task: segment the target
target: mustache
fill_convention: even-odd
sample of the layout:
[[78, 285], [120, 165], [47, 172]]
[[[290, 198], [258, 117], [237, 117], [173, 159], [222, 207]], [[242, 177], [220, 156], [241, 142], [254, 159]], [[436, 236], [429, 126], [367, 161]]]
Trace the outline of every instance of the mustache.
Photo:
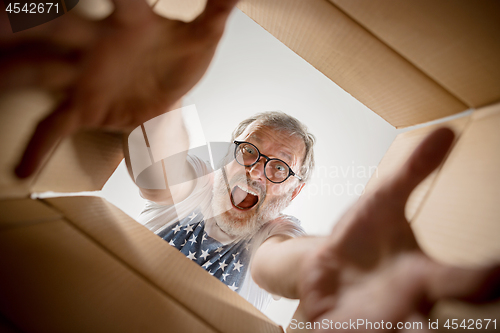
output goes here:
[[252, 179], [246, 175], [243, 175], [239, 174], [241, 175], [236, 175], [232, 177], [229, 183], [229, 189], [231, 190], [235, 186], [239, 184], [245, 184], [251, 189], [255, 191], [259, 196], [262, 200], [266, 195], [266, 188], [261, 183], [257, 181]]
[[[230, 181], [228, 181], [227, 175], [223, 166], [220, 170], [222, 174], [222, 179], [221, 179], [225, 186], [228, 195], [231, 195], [233, 189], [235, 185], [239, 184], [245, 184], [257, 193], [259, 197], [259, 205], [263, 201], [267, 194], [266, 187], [257, 181], [253, 180], [246, 175], [238, 174], [232, 177]], [[220, 192], [223, 191], [224, 187], [220, 187], [216, 191], [221, 194], [224, 194]]]

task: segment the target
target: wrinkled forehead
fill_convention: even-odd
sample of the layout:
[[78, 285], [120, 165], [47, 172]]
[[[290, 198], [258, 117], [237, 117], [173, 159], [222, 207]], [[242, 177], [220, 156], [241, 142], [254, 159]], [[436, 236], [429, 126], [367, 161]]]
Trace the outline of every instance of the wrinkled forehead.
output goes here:
[[249, 125], [242, 134], [237, 137], [236, 140], [247, 141], [255, 144], [260, 151], [266, 155], [270, 155], [282, 159], [290, 165], [301, 165], [305, 151], [305, 145], [302, 139], [297, 135], [292, 134], [288, 131], [261, 124], [259, 121], [256, 121]]

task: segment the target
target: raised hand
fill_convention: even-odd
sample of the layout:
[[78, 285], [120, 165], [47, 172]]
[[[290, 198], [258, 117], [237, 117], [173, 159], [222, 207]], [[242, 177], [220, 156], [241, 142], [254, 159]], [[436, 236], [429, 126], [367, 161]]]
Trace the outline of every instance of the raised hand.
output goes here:
[[[38, 124], [16, 171], [18, 177], [27, 177], [35, 172], [51, 148], [61, 139], [81, 129], [96, 128], [110, 130], [120, 130], [133, 128], [150, 119], [165, 112], [197, 83], [208, 68], [224, 29], [226, 20], [238, 0], [208, 0], [206, 8], [198, 18], [189, 23], [165, 19], [155, 14], [144, 0], [114, 0], [115, 10], [109, 17], [101, 21], [90, 21], [69, 13], [55, 20], [24, 32], [13, 34], [4, 23], [0, 29], [0, 75], [2, 79], [0, 90], [26, 86], [36, 86], [64, 93], [58, 107]], [[5, 24], [7, 18], [1, 17]]]
[[345, 214], [323, 246], [310, 255], [301, 269], [298, 290], [300, 295], [302, 312], [308, 321], [321, 321], [325, 319], [340, 322], [361, 319], [373, 322], [391, 322], [394, 326], [398, 322], [421, 320], [438, 299], [452, 297], [477, 302], [486, 301], [500, 297], [500, 268], [488, 268], [475, 270], [461, 269], [437, 263], [422, 252], [404, 215], [404, 208], [411, 191], [439, 165], [451, 145], [454, 135], [450, 130], [442, 128], [429, 135], [400, 170], [374, 193], [361, 198], [357, 204]]

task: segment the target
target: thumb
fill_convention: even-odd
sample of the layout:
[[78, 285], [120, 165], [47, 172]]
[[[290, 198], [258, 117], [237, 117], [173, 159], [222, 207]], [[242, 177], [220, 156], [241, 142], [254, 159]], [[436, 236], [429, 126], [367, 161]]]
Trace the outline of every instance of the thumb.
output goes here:
[[389, 196], [388, 200], [395, 202], [399, 202], [404, 205], [412, 191], [430, 174], [439, 166], [444, 159], [452, 144], [454, 139], [454, 134], [452, 130], [443, 127], [436, 130], [427, 136], [415, 150], [406, 162], [396, 173], [381, 189], [381, 193]]
[[500, 297], [500, 266], [476, 269], [470, 269], [447, 266], [436, 264], [436, 267], [433, 268], [427, 282], [428, 293], [431, 300], [437, 300], [441, 298], [454, 298], [475, 303], [482, 303], [492, 301]]

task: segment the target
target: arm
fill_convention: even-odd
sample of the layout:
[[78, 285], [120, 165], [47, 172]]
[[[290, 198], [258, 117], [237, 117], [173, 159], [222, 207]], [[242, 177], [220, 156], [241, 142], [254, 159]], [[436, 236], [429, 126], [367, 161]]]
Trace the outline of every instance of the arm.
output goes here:
[[269, 291], [287, 297], [300, 298], [302, 315], [306, 321], [327, 321], [341, 322], [362, 318], [372, 322], [384, 320], [394, 323], [424, 317], [437, 301], [444, 298], [453, 298], [476, 302], [485, 302], [500, 297], [500, 267], [477, 269], [463, 269], [438, 263], [426, 255], [419, 246], [404, 213], [405, 204], [412, 190], [441, 163], [453, 140], [453, 135], [450, 130], [440, 129], [429, 135], [415, 151], [404, 166], [371, 195], [363, 196], [338, 222], [329, 236], [292, 239], [280, 236], [269, 238], [257, 252], [252, 265], [252, 275], [258, 284]]
[[195, 172], [186, 158], [189, 147], [189, 138], [183, 119], [180, 101], [173, 106], [169, 112], [157, 117], [138, 127], [131, 132], [124, 134], [123, 141], [125, 160], [129, 174], [138, 187], [143, 198], [165, 205], [170, 205], [183, 200], [191, 193], [194, 187]]
[[[223, 32], [227, 18], [238, 0], [208, 0], [205, 9], [201, 15], [191, 22], [187, 23], [167, 19], [154, 13], [145, 0], [114, 0], [115, 11], [102, 21], [94, 21], [78, 17], [72, 12], [37, 27], [13, 34], [7, 25], [0, 25], [1, 77], [0, 90], [21, 87], [35, 87], [49, 90], [60, 96], [61, 103], [38, 124], [16, 170], [18, 177], [24, 178], [33, 174], [43, 162], [46, 156], [60, 140], [82, 129], [99, 129], [117, 131], [129, 130], [167, 111], [198, 82], [207, 70]], [[0, 10], [1, 22], [7, 22], [6, 13]]]
[[298, 289], [299, 273], [303, 264], [306, 260], [307, 256], [319, 247], [326, 242], [326, 236], [309, 236], [294, 238], [282, 235], [278, 235], [269, 238], [258, 249], [253, 259], [251, 269], [252, 277], [257, 284], [262, 288], [273, 294], [293, 299], [300, 299]]

